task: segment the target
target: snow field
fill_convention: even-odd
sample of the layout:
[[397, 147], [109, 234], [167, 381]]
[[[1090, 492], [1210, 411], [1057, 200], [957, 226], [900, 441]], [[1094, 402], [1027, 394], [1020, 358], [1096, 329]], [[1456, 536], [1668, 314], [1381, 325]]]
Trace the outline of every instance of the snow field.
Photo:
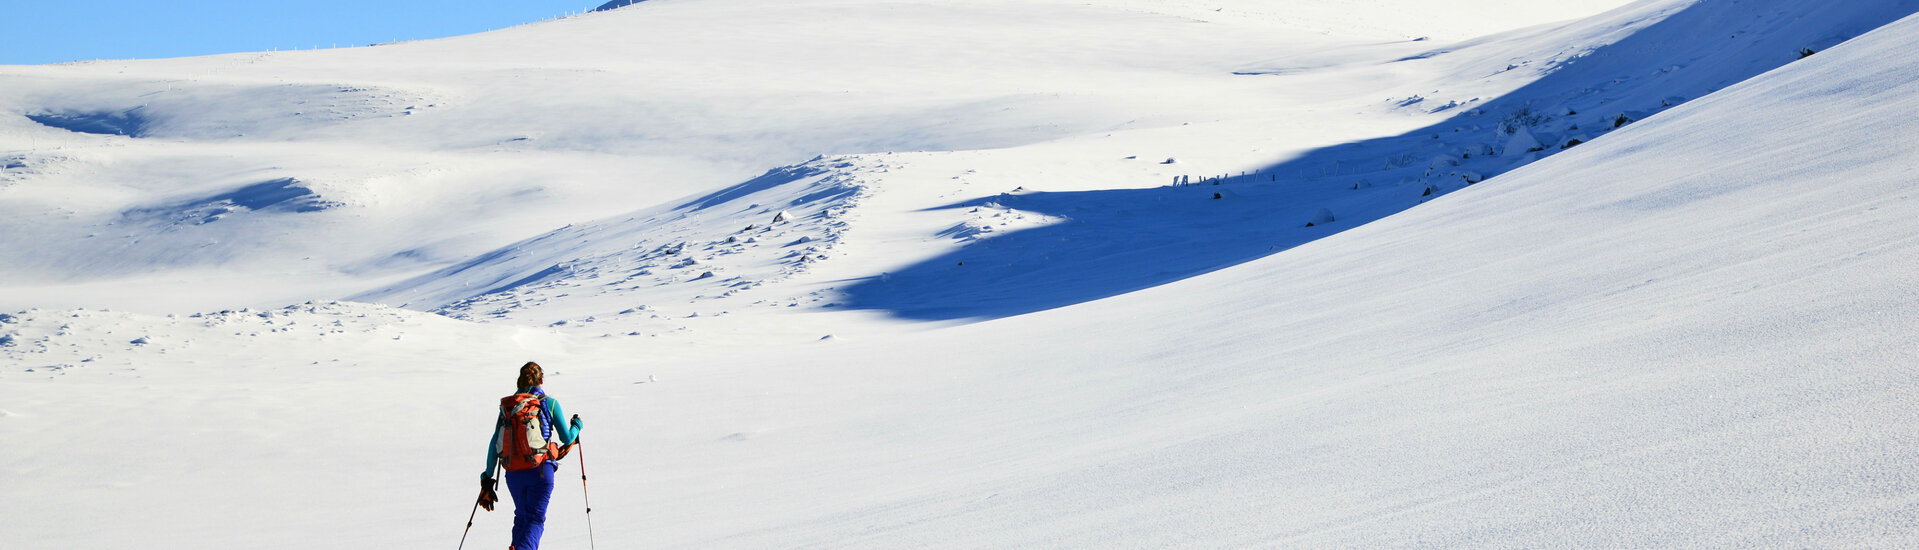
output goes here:
[[[547, 545], [577, 547], [585, 534], [573, 469], [591, 460], [596, 538], [624, 547], [1486, 547], [1909, 546], [1914, 544], [1914, 282], [1912, 112], [1912, 5], [1895, 1], [1808, 7], [1789, 2], [1643, 2], [1575, 23], [1458, 42], [1393, 40], [1363, 33], [1314, 38], [1239, 3], [1198, 24], [1188, 4], [737, 2], [655, 0], [620, 10], [471, 37], [353, 50], [24, 69], [37, 94], [57, 97], [70, 73], [127, 69], [126, 92], [183, 71], [257, 83], [284, 77], [432, 92], [436, 107], [414, 115], [370, 116], [263, 140], [60, 135], [87, 144], [5, 154], [10, 221], [8, 289], [0, 331], [0, 383], [20, 397], [0, 407], [0, 438], [58, 443], [54, 453], [2, 453], [4, 537], [33, 547], [434, 545], [446, 543], [470, 502], [488, 411], [521, 360], [547, 364], [550, 391], [587, 420], [586, 447], [559, 475]], [[76, 237], [155, 205], [173, 205], [159, 231], [155, 248], [104, 254]], [[306, 305], [172, 315], [67, 308], [99, 300], [147, 311], [288, 294], [324, 298]], [[1503, 124], [1548, 146], [1614, 111], [1637, 116], [1579, 146], [1514, 156]], [[193, 242], [163, 236], [232, 237], [282, 230], [223, 261], [179, 260]], [[1340, 21], [1386, 33], [1434, 13], [1362, 11]], [[469, 544], [505, 539], [508, 513], [483, 514]], [[54, 131], [0, 116], [8, 146]], [[148, 254], [91, 283], [73, 283], [121, 254]], [[1241, 173], [1220, 185], [1171, 186], [1172, 177]], [[709, 56], [662, 62], [656, 44], [678, 44]], [[1327, 1], [1298, 15], [1390, 4]], [[126, 175], [174, 164], [144, 190]], [[319, 271], [286, 266], [324, 248]], [[1551, 117], [1513, 119], [1520, 106]]]

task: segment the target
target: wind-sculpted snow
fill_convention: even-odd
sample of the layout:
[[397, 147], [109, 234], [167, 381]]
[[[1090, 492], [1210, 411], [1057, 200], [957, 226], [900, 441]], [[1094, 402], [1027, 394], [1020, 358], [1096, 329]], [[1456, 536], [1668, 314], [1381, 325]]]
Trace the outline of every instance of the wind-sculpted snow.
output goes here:
[[64, 155], [48, 152], [31, 152], [29, 153], [17, 153], [0, 156], [0, 189], [31, 178], [56, 170], [68, 160]]
[[294, 178], [281, 178], [242, 186], [233, 190], [210, 196], [190, 199], [179, 203], [134, 209], [124, 213], [122, 218], [128, 221], [155, 219], [168, 224], [203, 224], [254, 211], [279, 211], [295, 213], [312, 213], [339, 206], [338, 202], [325, 200]]
[[[848, 308], [883, 310], [905, 318], [935, 320], [995, 318], [1022, 314], [1101, 299], [1191, 277], [1287, 249], [1353, 226], [1357, 222], [1308, 226], [1327, 205], [1340, 209], [1342, 220], [1372, 220], [1416, 203], [1414, 197], [1381, 192], [1361, 198], [1333, 193], [1317, 196], [1279, 185], [1244, 183], [1236, 184], [1072, 192], [1016, 192], [940, 206], [934, 209], [972, 213], [979, 222], [957, 224], [939, 235], [959, 240], [960, 248], [885, 274], [862, 279], [842, 288]], [[1033, 218], [1031, 223], [1007, 226], [1000, 219]]]
[[[318, 192], [316, 184], [289, 177], [195, 186], [200, 190], [187, 194], [174, 193], [128, 204], [91, 204], [89, 210], [64, 212], [58, 217], [20, 217], [0, 223], [18, 235], [45, 235], [39, 242], [53, 252], [17, 248], [0, 251], [8, 260], [7, 271], [23, 280], [41, 279], [58, 275], [68, 283], [113, 279], [172, 269], [199, 269], [257, 262], [276, 253], [282, 258], [301, 253], [301, 246], [275, 238], [300, 227], [323, 227], [332, 213], [346, 204], [331, 192]], [[315, 242], [309, 250], [327, 246]]]
[[[904, 399], [947, 397], [920, 417], [862, 416], [855, 426], [899, 428], [856, 439], [860, 454], [887, 456], [844, 478], [803, 485], [794, 494], [881, 477], [900, 494], [829, 512], [791, 511], [774, 527], [706, 539], [730, 546], [1181, 546], [1197, 541], [1223, 547], [1904, 547], [1919, 543], [1911, 501], [1919, 492], [1919, 374], [1910, 358], [1919, 353], [1919, 241], [1912, 237], [1919, 210], [1918, 153], [1901, 138], [1919, 126], [1919, 59], [1901, 54], [1919, 33], [1919, 18], [1909, 17], [1863, 37], [1503, 176], [1367, 225], [1235, 267], [1103, 300], [967, 327], [965, 341], [929, 339], [870, 353], [877, 366], [845, 368], [871, 376], [902, 370], [957, 381]], [[797, 418], [781, 426], [796, 439], [822, 435]], [[937, 342], [938, 349], [902, 354], [902, 348]], [[911, 459], [940, 451], [965, 458]], [[755, 486], [741, 500], [769, 497]]]
[[[655, 207], [671, 199], [713, 190], [818, 155], [1016, 147], [1107, 132], [1173, 127], [1240, 115], [1248, 107], [1283, 104], [1270, 94], [1286, 86], [1231, 79], [1224, 70], [1274, 50], [1354, 43], [1352, 38], [1247, 24], [1212, 25], [1205, 34], [1192, 32], [1193, 20], [1103, 6], [1058, 1], [904, 3], [887, 10], [859, 2], [749, 0], [748, 4], [653, 2], [468, 37], [335, 50], [264, 52], [211, 57], [7, 68], [0, 83], [0, 151], [36, 157], [0, 180], [10, 195], [0, 203], [0, 233], [57, 245], [0, 249], [1, 304], [119, 305], [154, 311], [224, 307], [233, 298], [255, 307], [383, 287], [570, 224]], [[272, 215], [274, 226], [241, 232], [200, 232], [192, 239], [125, 238], [116, 216], [233, 183], [254, 183], [293, 176], [346, 208], [312, 215]], [[210, 247], [243, 296], [208, 296], [194, 269]], [[140, 277], [144, 292], [102, 304], [68, 282]], [[138, 116], [125, 135], [77, 132], [34, 122], [30, 115], [56, 122]], [[236, 249], [230, 244], [271, 236], [284, 244]], [[181, 304], [138, 296], [202, 296]]]
[[1306, 180], [1395, 182], [1441, 193], [1509, 171], [1597, 138], [1626, 125], [1771, 70], [1919, 11], [1919, 1], [1881, 0], [1849, 3], [1844, 10], [1809, 3], [1708, 0], [1694, 2], [1653, 2], [1637, 4], [1597, 18], [1524, 35], [1487, 40], [1479, 44], [1432, 51], [1397, 61], [1408, 64], [1435, 63], [1449, 66], [1452, 73], [1497, 75], [1517, 71], [1541, 76], [1499, 97], [1468, 97], [1456, 90], [1434, 90], [1388, 100], [1403, 109], [1453, 115], [1438, 123], [1398, 136], [1362, 141], [1322, 150], [1268, 169]]
[[97, 375], [116, 373], [136, 378], [153, 356], [215, 350], [222, 354], [269, 354], [274, 347], [322, 342], [338, 346], [395, 346], [408, 332], [460, 324], [437, 316], [378, 305], [343, 302], [310, 303], [264, 310], [241, 309], [163, 317], [105, 310], [30, 310], [0, 315], [0, 356], [5, 358], [0, 377], [52, 379], [78, 372]]
[[[1441, 89], [1389, 100], [1393, 109], [1447, 118], [1408, 133], [1320, 148], [1248, 173], [1200, 174], [1197, 186], [1046, 191], [1047, 182], [1035, 182], [1036, 189], [921, 206], [923, 212], [1016, 212], [1035, 221], [1020, 228], [955, 225], [935, 233], [960, 245], [903, 266], [867, 273], [799, 301], [788, 295], [758, 298], [762, 303], [848, 306], [922, 320], [986, 319], [1016, 315], [1107, 298], [1251, 261], [1399, 212], [1596, 139], [1644, 118], [1800, 58], [1801, 50], [1825, 48], [1909, 13], [1919, 2], [1880, 0], [1837, 11], [1796, 3], [1664, 2], [1635, 5], [1590, 20], [1432, 49], [1385, 63], [1442, 65], [1444, 74], [1485, 75], [1451, 82], [1465, 91], [1498, 91], [1495, 97], [1460, 97], [1437, 104], [1458, 91]], [[600, 223], [569, 228], [489, 254], [397, 287], [354, 297], [466, 315], [600, 323], [642, 304], [722, 298], [783, 278], [742, 275], [728, 277], [730, 265], [708, 270], [702, 259], [670, 258], [684, 240], [660, 235], [692, 232], [749, 239], [751, 235], [726, 233], [726, 224], [749, 225], [752, 219], [702, 216], [667, 222], [643, 215], [646, 222], [609, 232]], [[693, 213], [794, 182], [805, 167], [782, 169], [678, 207]], [[650, 257], [613, 264], [570, 255], [578, 242], [621, 243], [651, 242]], [[757, 241], [720, 246], [730, 254], [765, 248]], [[557, 290], [610, 277], [615, 283], [589, 283], [589, 293]], [[874, 173], [876, 186], [903, 179], [899, 174]], [[1244, 70], [1247, 79], [1286, 70]], [[587, 307], [602, 295], [625, 297]], [[798, 252], [789, 261], [820, 257]], [[568, 314], [530, 314], [535, 309]]]
[[[1003, 317], [1090, 301], [1162, 284], [1270, 255], [1343, 229], [1359, 226], [1588, 142], [1641, 119], [1801, 58], [1801, 49], [1822, 49], [1912, 13], [1919, 2], [1895, 0], [1856, 3], [1841, 11], [1814, 4], [1722, 1], [1645, 3], [1584, 22], [1409, 57], [1395, 63], [1442, 63], [1456, 73], [1525, 71], [1543, 75], [1497, 98], [1464, 98], [1441, 105], [1427, 97], [1394, 100], [1401, 108], [1457, 115], [1403, 135], [1336, 145], [1245, 174], [1201, 174], [1198, 187], [1019, 193], [941, 206], [937, 208], [1005, 207], [1057, 218], [1060, 222], [983, 239], [909, 267], [872, 276], [844, 288], [849, 306], [888, 311], [907, 318], [940, 320]], [[1336, 225], [1303, 226], [1320, 210], [1338, 213]]]
[[133, 82], [100, 85], [80, 93], [53, 95], [30, 94], [14, 99], [32, 122], [72, 132], [140, 138], [175, 138], [199, 140], [221, 140], [245, 137], [284, 139], [361, 119], [407, 116], [436, 104], [427, 96], [407, 91], [354, 86], [299, 85], [222, 85], [183, 87], [174, 82]]
[[[434, 548], [456, 543], [457, 514], [470, 509], [497, 403], [528, 359], [547, 366], [545, 389], [585, 419], [584, 445], [559, 466], [565, 480], [593, 456], [591, 536], [583, 483], [559, 483], [547, 512], [547, 546], [631, 548], [1919, 548], [1919, 176], [1910, 137], [1919, 126], [1919, 20], [1904, 2], [1655, 1], [1578, 22], [1463, 42], [1299, 34], [1275, 3], [1118, 0], [667, 0], [465, 38], [358, 49], [6, 69], [0, 113], [0, 301], [87, 303], [0, 309], [0, 438], [26, 446], [0, 456], [0, 543], [10, 548]], [[156, 82], [249, 88], [279, 80], [433, 91], [433, 109], [237, 138], [87, 134], [43, 126], [25, 114], [125, 112]], [[1404, 0], [1300, 0], [1302, 11], [1417, 28]], [[513, 520], [504, 510], [478, 513], [465, 544], [498, 548]], [[185, 292], [214, 303], [317, 300], [293, 307], [154, 305]], [[382, 304], [329, 301], [371, 287]], [[899, 150], [954, 142], [988, 145], [978, 150]]]
[[737, 307], [752, 305], [787, 305], [818, 302], [819, 296], [762, 296], [749, 303], [735, 297], [806, 271], [810, 264], [829, 259], [847, 223], [843, 218], [860, 203], [863, 176], [859, 158], [822, 158], [803, 164], [776, 169], [743, 183], [672, 206], [571, 226], [512, 245], [401, 284], [356, 296], [356, 300], [401, 304], [465, 319], [511, 320], [580, 325], [596, 323], [630, 329], [635, 325], [629, 317], [660, 319], [646, 304], [722, 300]]
[[117, 111], [73, 112], [50, 112], [38, 114], [28, 114], [27, 118], [42, 125], [82, 133], [136, 137], [147, 137], [146, 128], [150, 121], [141, 113], [142, 107], [136, 107]]

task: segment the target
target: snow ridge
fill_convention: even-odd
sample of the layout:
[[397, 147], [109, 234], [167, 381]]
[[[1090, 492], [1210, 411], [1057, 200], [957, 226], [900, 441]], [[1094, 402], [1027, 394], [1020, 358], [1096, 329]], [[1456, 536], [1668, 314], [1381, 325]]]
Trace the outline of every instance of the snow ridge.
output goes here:
[[311, 84], [198, 84], [190, 87], [174, 82], [159, 81], [120, 85], [106, 85], [80, 93], [53, 96], [32, 94], [14, 100], [13, 108], [23, 111], [28, 119], [41, 125], [79, 133], [149, 139], [162, 138], [201, 141], [214, 141], [248, 137], [293, 140], [307, 138], [328, 128], [363, 120], [409, 116], [438, 105], [441, 100], [420, 91], [372, 86]]
[[[0, 96], [0, 141], [33, 144], [0, 153], [0, 209], [9, 299], [44, 300], [85, 273], [212, 264], [177, 281], [108, 280], [80, 291], [116, 310], [8, 307], [0, 317], [0, 437], [58, 444], [58, 453], [0, 453], [0, 540], [38, 547], [435, 547], [453, 542], [447, 516], [469, 508], [492, 404], [527, 359], [548, 365], [548, 388], [592, 426], [597, 535], [612, 546], [686, 548], [1306, 547], [1919, 547], [1919, 330], [1919, 153], [1908, 142], [1919, 122], [1919, 21], [1906, 1], [1655, 0], [1573, 24], [1456, 44], [1300, 39], [1182, 0], [1163, 3], [1181, 14], [1099, 8], [1105, 1], [698, 0], [666, 2], [479, 37], [287, 56], [245, 80], [366, 81], [384, 89], [452, 89], [459, 105], [423, 116], [374, 116], [249, 139], [68, 132], [25, 115], [106, 112], [91, 130], [163, 131], [121, 93], [190, 70], [240, 66], [249, 56], [44, 68], [0, 76], [47, 99], [63, 89], [115, 99], [40, 113]], [[235, 269], [319, 294], [381, 299], [167, 316], [121, 312], [114, 290], [197, 289], [233, 301]], [[816, 136], [891, 127], [868, 144], [952, 143], [985, 113], [1077, 135], [1057, 142], [993, 138], [994, 147], [808, 158]], [[327, 246], [395, 262], [331, 288], [295, 278], [341, 265], [303, 257]], [[556, 487], [549, 545], [583, 547], [581, 495]], [[619, 40], [700, 43], [699, 54], [618, 65]], [[44, 285], [14, 284], [17, 265], [49, 256], [85, 259]], [[1096, 106], [1100, 116], [1054, 118], [1006, 95]], [[934, 124], [897, 125], [949, 100], [985, 106]], [[474, 524], [471, 541], [503, 540], [511, 520], [497, 511]], [[1572, 127], [1645, 115], [1569, 148]], [[701, 149], [733, 160], [669, 169], [662, 159]], [[242, 237], [286, 251], [238, 253], [211, 240]], [[1325, 11], [1417, 0], [1311, 0]], [[1296, 57], [1251, 75], [1231, 71], [1288, 51]], [[675, 125], [644, 124], [640, 113], [696, 113]], [[425, 71], [451, 58], [478, 68]], [[173, 450], [216, 445], [221, 458]], [[1899, 21], [1822, 50], [1881, 21]], [[217, 103], [189, 109], [216, 121]], [[113, 518], [77, 530], [72, 518]], [[597, 192], [561, 189], [585, 178]]]
[[[1485, 74], [1476, 80], [1438, 84], [1441, 88], [1386, 99], [1390, 108], [1418, 116], [1440, 115], [1446, 119], [1406, 134], [1325, 148], [1271, 169], [1279, 172], [1344, 184], [1390, 182], [1415, 186], [1422, 196], [1436, 196], [1486, 180], [1595, 139], [1640, 120], [1792, 62], [1913, 13], [1919, 6], [1914, 0], [1882, 0], [1850, 3], [1842, 10], [1809, 3], [1707, 0], [1638, 3], [1605, 15], [1563, 25], [1442, 47], [1398, 60], [1392, 64], [1435, 64], [1445, 68], [1438, 74]], [[1245, 69], [1244, 74], [1280, 74], [1285, 68]], [[1518, 88], [1501, 90], [1518, 81]]]
[[607, 11], [646, 1], [647, 0], [612, 0], [595, 8], [591, 11]]
[[[355, 296], [352, 300], [401, 304], [462, 319], [568, 324], [614, 322], [626, 314], [658, 318], [646, 305], [720, 300], [728, 303], [762, 285], [789, 279], [830, 258], [849, 225], [845, 219], [861, 202], [870, 161], [857, 156], [819, 157], [804, 163], [773, 169], [754, 179], [674, 205], [561, 228], [399, 284]], [[798, 305], [801, 296], [762, 296], [752, 304]], [[607, 312], [608, 298], [628, 305]]]

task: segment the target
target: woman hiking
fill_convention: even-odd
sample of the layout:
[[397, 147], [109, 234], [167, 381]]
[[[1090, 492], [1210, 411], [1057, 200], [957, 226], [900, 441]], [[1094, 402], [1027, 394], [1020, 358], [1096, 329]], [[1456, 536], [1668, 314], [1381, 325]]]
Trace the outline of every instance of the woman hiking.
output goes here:
[[516, 393], [501, 399], [499, 416], [488, 449], [487, 469], [482, 474], [482, 505], [491, 510], [493, 504], [485, 497], [494, 493], [493, 469], [502, 464], [506, 471], [505, 480], [515, 508], [511, 550], [537, 550], [543, 531], [546, 509], [552, 492], [559, 459], [565, 456], [578, 436], [582, 423], [577, 415], [566, 423], [558, 401], [542, 392], [543, 372], [536, 362], [528, 362], [519, 369]]

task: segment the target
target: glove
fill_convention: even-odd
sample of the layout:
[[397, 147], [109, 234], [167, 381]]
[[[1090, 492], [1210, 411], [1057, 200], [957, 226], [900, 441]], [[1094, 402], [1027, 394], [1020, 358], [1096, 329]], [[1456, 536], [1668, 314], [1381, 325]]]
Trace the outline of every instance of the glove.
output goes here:
[[481, 480], [481, 490], [479, 498], [479, 505], [488, 511], [493, 511], [494, 507], [498, 500], [495, 489], [496, 483], [495, 479], [484, 474]]
[[569, 423], [572, 431], [579, 431], [583, 427], [583, 423], [579, 415], [575, 414], [572, 417]]

